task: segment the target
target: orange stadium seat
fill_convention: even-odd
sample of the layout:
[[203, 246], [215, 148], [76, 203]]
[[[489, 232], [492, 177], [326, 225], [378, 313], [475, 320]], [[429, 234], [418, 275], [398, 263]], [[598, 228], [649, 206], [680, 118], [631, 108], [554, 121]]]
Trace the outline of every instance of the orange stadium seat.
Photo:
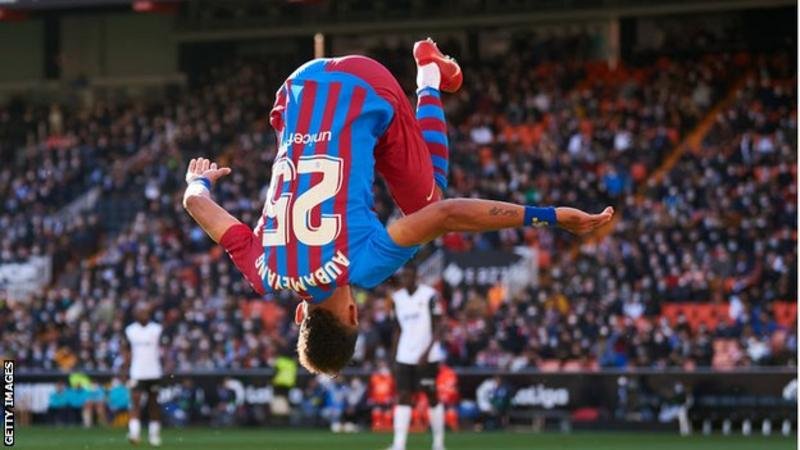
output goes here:
[[729, 305], [726, 303], [717, 303], [713, 304], [701, 303], [670, 303], [662, 306], [662, 316], [667, 318], [670, 324], [673, 325], [677, 322], [679, 316], [683, 314], [692, 330], [696, 331], [702, 324], [711, 329], [716, 328], [720, 322], [727, 322], [730, 320], [728, 316]]

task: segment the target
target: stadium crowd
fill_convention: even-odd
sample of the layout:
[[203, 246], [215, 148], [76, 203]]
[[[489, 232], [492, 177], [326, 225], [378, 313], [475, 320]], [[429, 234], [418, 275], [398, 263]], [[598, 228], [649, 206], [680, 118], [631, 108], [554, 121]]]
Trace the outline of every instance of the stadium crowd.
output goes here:
[[[715, 338], [732, 338], [741, 352], [734, 365], [796, 365], [796, 328], [777, 325], [770, 306], [777, 300], [796, 301], [796, 99], [794, 67], [787, 56], [718, 55], [656, 60], [642, 66], [615, 68], [586, 60], [543, 60], [514, 41], [508, 57], [465, 63], [465, 89], [446, 100], [451, 146], [451, 196], [476, 196], [524, 203], [566, 204], [597, 211], [609, 203], [618, 207], [621, 217], [609, 237], [574, 248], [576, 240], [560, 231], [524, 229], [474, 235], [447, 235], [432, 246], [457, 251], [533, 246], [540, 252], [541, 283], [495, 306], [480, 289], [445, 291], [444, 300], [448, 307], [447, 360], [450, 365], [515, 369], [557, 367], [562, 368], [712, 366]], [[156, 319], [164, 325], [165, 370], [265, 367], [292, 351], [297, 332], [288, 313], [296, 301], [285, 294], [259, 300], [224, 255], [187, 216], [180, 205], [184, 166], [191, 156], [208, 156], [231, 166], [234, 172], [214, 189], [223, 206], [244, 222], [254, 225], [262, 206], [276, 142], [265, 118], [274, 90], [294, 66], [288, 62], [231, 65], [156, 104], [99, 105], [74, 111], [54, 107], [37, 110], [13, 104], [0, 106], [0, 142], [13, 165], [0, 169], [0, 223], [6, 231], [0, 242], [0, 262], [21, 260], [32, 254], [59, 254], [53, 287], [25, 302], [0, 302], [0, 354], [14, 355], [20, 367], [31, 369], [119, 370], [124, 329], [134, 303], [147, 300], [156, 306]], [[363, 320], [355, 358], [359, 367], [370, 368], [389, 358], [393, 328], [387, 285], [373, 291], [356, 293]], [[720, 112], [701, 146], [684, 154], [664, 177], [651, 177], [666, 157], [727, 94], [742, 73], [747, 74], [728, 109]], [[662, 304], [673, 301], [730, 303], [730, 315], [713, 328], [660, 317]], [[61, 214], [62, 207], [93, 187], [111, 208], [88, 214]], [[406, 52], [377, 51], [412, 93], [413, 68]], [[394, 213], [390, 197], [378, 186], [376, 212], [385, 219]], [[120, 208], [132, 211], [130, 220], [113, 229], [107, 224]]]

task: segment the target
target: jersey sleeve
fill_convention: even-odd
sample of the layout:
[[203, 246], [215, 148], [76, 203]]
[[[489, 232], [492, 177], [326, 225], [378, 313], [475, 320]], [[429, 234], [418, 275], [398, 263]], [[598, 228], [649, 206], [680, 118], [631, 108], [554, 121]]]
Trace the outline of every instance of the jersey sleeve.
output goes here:
[[275, 97], [275, 101], [269, 115], [269, 121], [276, 133], [279, 143], [280, 141], [280, 136], [284, 128], [284, 121], [283, 117], [286, 107], [286, 90], [287, 88], [285, 83], [277, 90]]
[[263, 257], [264, 251], [259, 236], [245, 224], [240, 223], [230, 227], [221, 238], [220, 243], [226, 251], [236, 267], [259, 295], [264, 295], [265, 291], [262, 280], [258, 272], [256, 265], [258, 259]]

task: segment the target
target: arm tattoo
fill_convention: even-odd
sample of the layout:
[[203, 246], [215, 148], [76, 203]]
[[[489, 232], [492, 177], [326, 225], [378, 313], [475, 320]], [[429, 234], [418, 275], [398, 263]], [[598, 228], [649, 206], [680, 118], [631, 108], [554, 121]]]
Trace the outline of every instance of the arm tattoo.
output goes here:
[[489, 215], [494, 216], [510, 216], [514, 217], [518, 216], [518, 211], [512, 209], [499, 207], [492, 207], [489, 211]]

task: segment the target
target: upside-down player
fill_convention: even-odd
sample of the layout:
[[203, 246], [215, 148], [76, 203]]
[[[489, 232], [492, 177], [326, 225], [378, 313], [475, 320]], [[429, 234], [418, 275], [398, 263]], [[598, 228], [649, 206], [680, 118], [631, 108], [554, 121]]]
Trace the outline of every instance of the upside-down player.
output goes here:
[[[386, 68], [374, 60], [361, 56], [311, 60], [296, 70], [279, 89], [269, 119], [278, 137], [278, 147], [263, 213], [254, 231], [230, 215], [209, 196], [212, 184], [231, 171], [202, 158], [189, 162], [184, 207], [213, 240], [221, 244], [256, 291], [262, 293], [284, 289], [295, 291], [303, 300], [296, 309], [295, 320], [301, 329], [297, 347], [300, 363], [314, 373], [337, 374], [351, 358], [357, 337], [357, 309], [351, 295], [351, 285], [370, 288], [384, 281], [415, 254], [420, 246], [447, 232], [479, 232], [532, 225], [556, 225], [579, 234], [607, 224], [614, 211], [609, 207], [599, 214], [589, 214], [573, 208], [535, 207], [481, 199], [440, 199], [447, 188], [448, 144], [440, 91], [456, 92], [462, 83], [462, 71], [455, 61], [443, 55], [431, 39], [415, 43], [413, 54], [418, 67], [416, 116], [398, 82]], [[373, 185], [375, 169], [383, 176], [395, 201], [405, 216], [384, 228], [373, 211]]]

